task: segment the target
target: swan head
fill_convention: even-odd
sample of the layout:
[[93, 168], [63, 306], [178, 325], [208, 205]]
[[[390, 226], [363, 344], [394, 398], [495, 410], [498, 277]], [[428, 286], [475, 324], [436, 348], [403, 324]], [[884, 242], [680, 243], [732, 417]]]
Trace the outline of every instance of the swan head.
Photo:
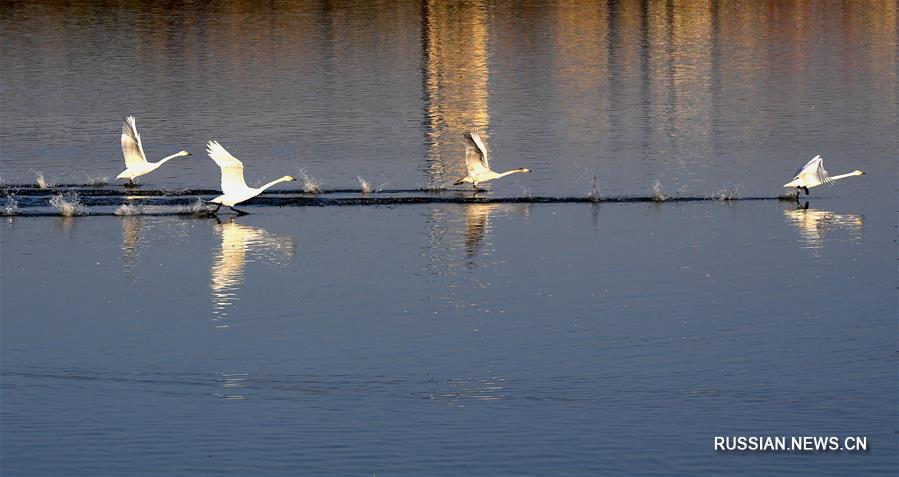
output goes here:
[[527, 173], [532, 172], [529, 169], [525, 168], [520, 168], [515, 171], [523, 173]]
[[862, 175], [866, 174], [866, 173], [860, 170], [856, 170], [851, 174], [856, 175]]
[[284, 181], [296, 181], [297, 179], [291, 176], [287, 175], [285, 176], [284, 176], [279, 180]]
[[177, 156], [181, 157], [182, 156], [189, 156], [192, 154], [187, 151], [186, 151], [183, 150], [178, 153], [177, 152]]

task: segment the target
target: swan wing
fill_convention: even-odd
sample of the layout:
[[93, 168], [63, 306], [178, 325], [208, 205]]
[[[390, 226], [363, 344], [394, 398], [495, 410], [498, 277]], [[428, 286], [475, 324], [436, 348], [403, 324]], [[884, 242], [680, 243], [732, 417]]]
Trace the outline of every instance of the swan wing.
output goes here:
[[209, 141], [207, 145], [207, 152], [210, 157], [221, 168], [221, 187], [223, 194], [230, 194], [245, 191], [248, 187], [244, 178], [244, 167], [241, 161], [234, 157], [222, 146], [216, 141]]
[[828, 184], [832, 182], [829, 175], [828, 171], [825, 170], [823, 166], [823, 160], [819, 160], [816, 167], [815, 166], [814, 173], [815, 177], [820, 183], [824, 183]]
[[141, 140], [136, 128], [136, 122], [134, 116], [128, 116], [123, 122], [121, 141], [126, 168], [138, 167], [148, 164], [142, 147]]
[[794, 180], [798, 179], [802, 174], [808, 170], [812, 170], [813, 167], [817, 167], [817, 165], [823, 163], [823, 160], [820, 155], [816, 155], [815, 157], [810, 160], [804, 165], [797, 170], [794, 175]]
[[823, 160], [820, 155], [817, 155], [799, 170], [793, 180], [802, 179], [807, 186], [813, 186], [831, 182], [829, 174], [823, 167]]
[[466, 164], [469, 174], [472, 175], [490, 170], [486, 148], [479, 135], [479, 132], [474, 128], [464, 132], [464, 136], [467, 140], [466, 151]]

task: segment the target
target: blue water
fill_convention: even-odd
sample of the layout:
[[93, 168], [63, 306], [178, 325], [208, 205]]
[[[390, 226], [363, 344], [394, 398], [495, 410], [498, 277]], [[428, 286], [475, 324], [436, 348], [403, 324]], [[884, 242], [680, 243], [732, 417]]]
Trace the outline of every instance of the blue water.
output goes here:
[[[241, 2], [171, 7], [75, 3], [5, 4], [1, 15], [0, 160], [4, 193], [19, 205], [0, 221], [0, 469], [4, 476], [260, 475], [894, 475], [897, 467], [896, 280], [896, 4], [889, 2], [773, 2], [624, 2], [545, 4], [420, 3], [256, 4]], [[393, 192], [301, 194], [295, 182], [242, 207], [250, 216], [196, 217], [188, 207], [218, 188], [218, 170], [202, 149], [213, 137], [244, 161], [251, 185], [303, 170], [328, 189], [359, 189], [358, 176]], [[94, 196], [83, 186], [79, 216], [62, 217], [49, 199], [73, 188], [32, 189], [39, 173], [55, 184], [82, 184], [121, 172], [120, 120], [133, 113], [151, 160], [186, 148], [195, 154], [145, 177], [131, 196]], [[712, 439], [724, 436], [867, 436], [868, 453], [716, 453]], [[526, 166], [534, 172], [503, 178], [477, 197], [463, 187], [436, 192], [462, 175], [463, 128], [482, 128], [496, 169]], [[798, 203], [777, 199], [795, 169], [817, 153], [833, 175], [861, 168], [868, 174], [814, 189]], [[619, 197], [651, 197], [656, 186], [666, 197], [710, 200], [617, 203]], [[594, 192], [612, 202], [538, 203], [533, 198], [586, 198]], [[123, 191], [113, 180], [96, 190]]]

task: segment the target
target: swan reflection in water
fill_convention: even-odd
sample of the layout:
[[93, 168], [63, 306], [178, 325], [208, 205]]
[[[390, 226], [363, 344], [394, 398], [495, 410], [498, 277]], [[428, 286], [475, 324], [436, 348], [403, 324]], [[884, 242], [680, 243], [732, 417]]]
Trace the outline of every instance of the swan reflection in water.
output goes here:
[[[490, 216], [499, 206], [499, 204], [473, 204], [466, 206], [466, 220], [465, 237], [464, 242], [465, 246], [466, 258], [470, 260], [476, 257], [484, 244], [484, 240], [488, 235], [491, 230]], [[484, 255], [489, 255], [492, 249], [486, 251]]]
[[125, 275], [129, 280], [134, 280], [137, 261], [140, 251], [141, 229], [142, 231], [142, 218], [138, 216], [121, 217], [122, 233], [122, 242], [121, 246], [122, 254], [123, 267]]
[[[244, 279], [246, 263], [258, 261], [269, 264], [285, 264], [293, 259], [295, 252], [295, 242], [292, 236], [273, 234], [261, 228], [240, 224], [232, 220], [214, 225], [216, 233], [221, 235], [221, 249], [214, 258], [211, 270], [211, 288], [213, 303], [213, 321], [220, 321], [226, 317], [239, 298], [238, 293]], [[227, 327], [227, 324], [219, 324], [218, 327]]]
[[798, 229], [803, 247], [816, 251], [821, 249], [829, 233], [840, 231], [849, 232], [849, 243], [856, 243], [861, 241], [863, 231], [864, 217], [856, 214], [839, 214], [829, 211], [809, 208], [806, 202], [806, 206], [791, 210], [785, 210], [784, 215], [788, 222]]
[[496, 224], [501, 224], [504, 217], [514, 214], [525, 216], [530, 212], [530, 204], [470, 204], [463, 207], [448, 207], [444, 206], [432, 208], [428, 220], [427, 243], [421, 254], [426, 260], [423, 270], [428, 274], [436, 277], [448, 275], [453, 276], [458, 275], [460, 271], [486, 267], [493, 268], [501, 264], [502, 260], [493, 260], [491, 256], [497, 251], [492, 239]]
[[119, 216], [122, 229], [121, 256], [124, 276], [131, 281], [135, 281], [139, 278], [142, 269], [138, 264], [141, 254], [141, 249], [152, 249], [153, 243], [178, 242], [190, 239], [190, 221], [166, 217], [156, 217], [141, 215], [142, 209], [133, 209], [134, 215], [123, 215]]

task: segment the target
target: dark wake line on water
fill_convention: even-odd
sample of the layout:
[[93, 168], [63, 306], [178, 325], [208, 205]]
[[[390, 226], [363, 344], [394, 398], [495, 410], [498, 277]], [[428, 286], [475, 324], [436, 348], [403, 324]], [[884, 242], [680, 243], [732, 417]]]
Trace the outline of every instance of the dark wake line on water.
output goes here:
[[245, 204], [278, 206], [380, 206], [418, 204], [498, 204], [515, 203], [519, 204], [540, 203], [554, 204], [575, 203], [653, 203], [676, 202], [699, 202], [712, 201], [717, 202], [795, 200], [793, 197], [751, 197], [727, 199], [722, 199], [711, 197], [674, 197], [661, 200], [647, 196], [630, 196], [597, 198], [586, 196], [563, 196], [497, 197], [458, 196], [454, 197], [438, 196], [413, 196], [409, 197], [361, 197], [339, 198], [304, 197], [258, 197]]
[[[532, 196], [505, 198], [479, 196], [471, 191], [445, 188], [387, 189], [366, 193], [354, 188], [327, 189], [311, 194], [301, 189], [285, 189], [269, 190], [250, 200], [249, 204], [286, 206], [371, 205], [444, 203], [610, 203], [730, 201], [795, 200], [796, 195], [785, 195], [774, 197], [739, 197], [712, 195], [706, 196], [675, 196], [671, 197], [649, 196], [616, 196], [605, 197], [593, 195], [579, 196]], [[180, 200], [195, 199], [202, 196], [217, 196], [222, 194], [218, 189], [147, 189], [122, 187], [116, 189], [93, 187], [81, 184], [61, 185], [43, 189], [31, 184], [21, 185], [0, 186], [0, 195], [37, 200], [61, 194], [76, 194], [80, 199], [89, 198], [93, 205], [115, 205], [123, 202], [113, 202], [114, 198], [126, 197], [130, 202], [137, 201], [151, 203], [155, 200], [175, 203]], [[334, 194], [358, 194], [357, 198], [325, 198], [321, 196]], [[384, 197], [392, 194], [424, 194], [405, 197]], [[110, 198], [104, 204], [103, 198]]]
[[128, 214], [119, 214], [111, 211], [91, 212], [90, 211], [74, 215], [66, 215], [60, 212], [48, 211], [21, 211], [21, 210], [11, 215], [4, 215], [0, 214], [0, 217], [15, 218], [24, 217], [24, 218], [35, 217], [62, 217], [66, 218], [85, 217], [107, 217], [111, 216], [124, 217], [184, 217], [207, 218], [215, 218], [216, 216], [208, 212], [166, 211], [150, 211]]
[[[261, 196], [241, 204], [240, 208], [259, 206], [292, 207], [371, 206], [388, 207], [402, 205], [442, 204], [566, 204], [587, 203], [591, 204], [614, 203], [653, 203], [657, 204], [670, 203], [776, 201], [795, 201], [795, 196], [723, 198], [715, 197], [673, 197], [662, 200], [652, 196], [625, 196], [617, 197], [571, 196], [496, 197], [458, 196], [362, 197], [327, 198], [323, 197], [291, 197]], [[89, 196], [85, 197], [78, 196], [77, 201], [80, 208], [76, 215], [110, 216], [115, 215], [190, 216], [206, 216], [215, 204], [199, 202], [198, 197], [150, 197], [140, 200], [123, 200], [118, 197]], [[66, 215], [54, 210], [27, 210], [51, 208], [52, 204], [42, 198], [28, 197], [19, 199], [15, 210], [1, 215], [12, 216], [53, 216]], [[90, 211], [90, 207], [111, 207], [126, 206], [135, 208], [126, 213], [111, 211]], [[140, 210], [144, 207], [157, 207], [161, 206], [179, 207], [179, 210]]]
[[[6, 184], [0, 187], [0, 193], [4, 192], [8, 195], [13, 194], [17, 196], [46, 196], [64, 193], [76, 193], [81, 197], [92, 196], [145, 196], [149, 197], [168, 196], [194, 196], [209, 195], [216, 196], [222, 193], [216, 189], [143, 189], [139, 187], [124, 187], [112, 189], [105, 186], [92, 186], [81, 184], [66, 184], [45, 188], [30, 184]], [[268, 190], [262, 193], [263, 196], [280, 195], [300, 195], [309, 196], [335, 194], [361, 194], [365, 195], [376, 194], [421, 193], [440, 193], [448, 191], [448, 189], [426, 189], [422, 188], [414, 189], [385, 189], [366, 193], [357, 188], [345, 188], [341, 189], [324, 189], [318, 192], [311, 193], [301, 189], [282, 189]]]

